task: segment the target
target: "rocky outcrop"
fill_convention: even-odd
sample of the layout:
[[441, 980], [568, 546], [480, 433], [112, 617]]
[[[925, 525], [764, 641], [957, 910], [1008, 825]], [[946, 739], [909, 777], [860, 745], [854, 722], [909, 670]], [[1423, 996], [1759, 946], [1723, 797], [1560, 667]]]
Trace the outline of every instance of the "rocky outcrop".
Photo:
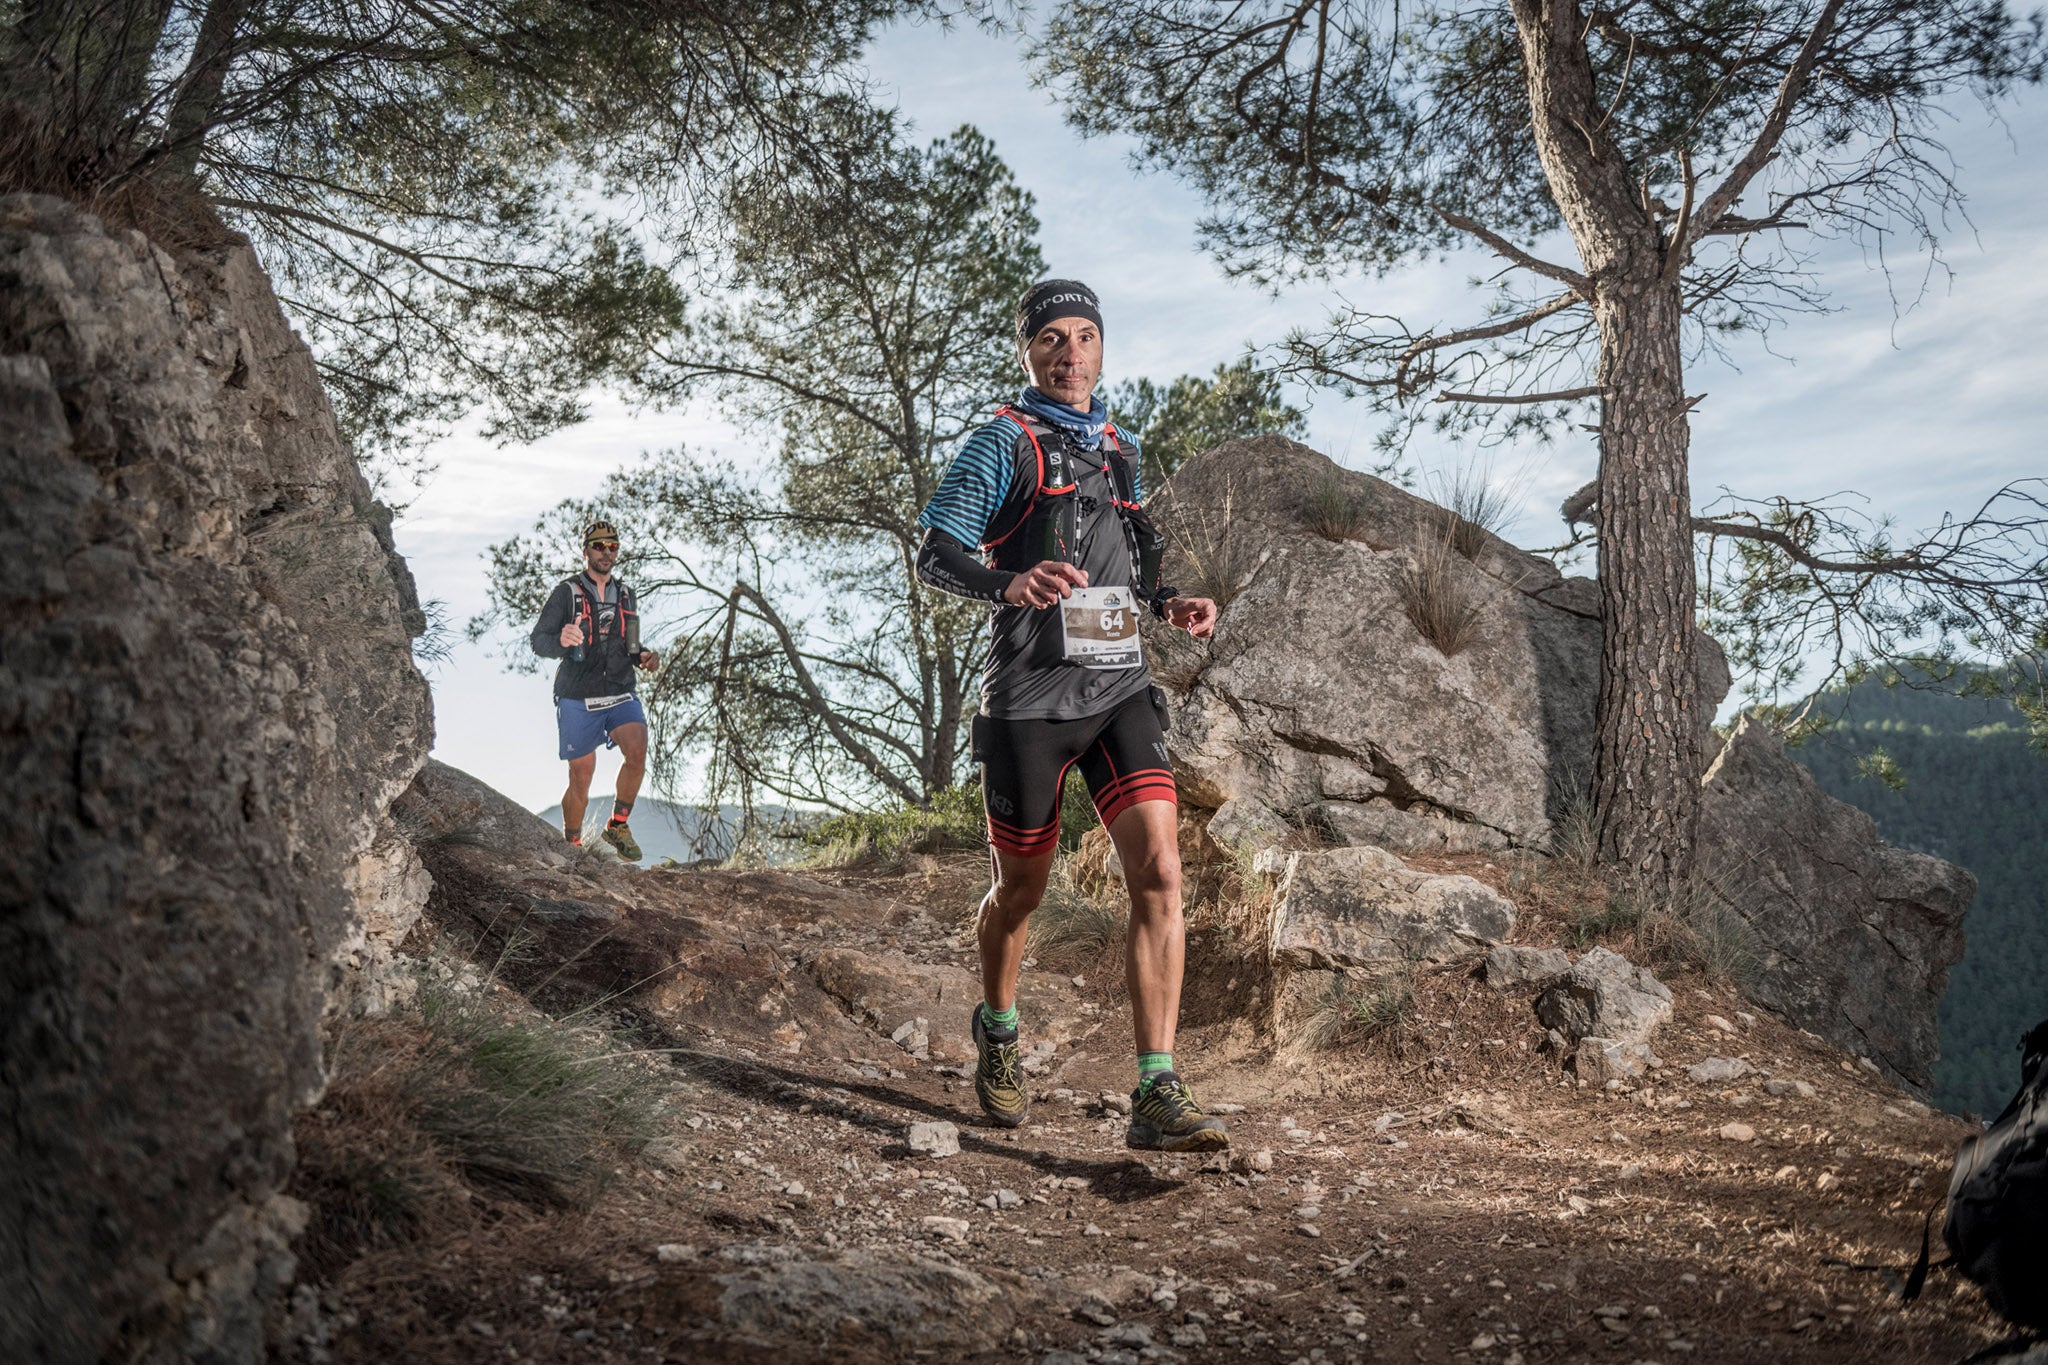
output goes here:
[[1359, 847], [1300, 851], [1269, 848], [1257, 855], [1253, 868], [1274, 879], [1273, 905], [1267, 931], [1273, 982], [1267, 1004], [1270, 1024], [1291, 1033], [1290, 1023], [1355, 990], [1381, 991], [1423, 964], [1448, 964], [1476, 958], [1511, 931], [1517, 918], [1513, 905], [1474, 878], [1413, 870], [1384, 848]]
[[1536, 1000], [1536, 1012], [1540, 1022], [1574, 1042], [1587, 1038], [1600, 1038], [1627, 1044], [1647, 1044], [1657, 1027], [1671, 1018], [1673, 1010], [1671, 990], [1649, 972], [1605, 947], [1594, 947], [1579, 959], [1563, 977]]
[[47, 1361], [246, 1361], [262, 1354], [267, 1310], [289, 1275], [300, 1210], [280, 1193], [292, 1161], [289, 1116], [322, 1088], [320, 1019], [345, 993], [345, 958], [377, 956], [354, 896], [385, 910], [385, 938], [423, 893], [419, 875], [381, 832], [385, 809], [424, 759], [430, 728], [428, 696], [409, 649], [424, 620], [380, 509], [340, 437], [306, 349], [289, 330], [250, 250], [230, 233], [175, 256], [51, 198], [0, 197], [0, 735], [15, 782], [0, 823], [0, 1109], [0, 1201], [10, 1233], [0, 1248], [0, 1358]]
[[1755, 960], [1748, 981], [1752, 997], [1803, 1027], [1877, 1064], [1891, 1077], [1924, 1093], [1937, 1055], [1937, 1004], [1946, 986], [1948, 966], [1963, 954], [1963, 918], [1975, 891], [1975, 877], [1950, 863], [1883, 844], [1869, 815], [1828, 796], [1764, 726], [1744, 718], [1721, 750], [1704, 779], [1701, 844], [1710, 854], [1714, 895], [1741, 924]]
[[[1158, 672], [1177, 700], [1170, 742], [1185, 799], [1212, 808], [1247, 799], [1337, 841], [1395, 848], [1543, 847], [1590, 772], [1600, 652], [1597, 590], [1589, 580], [1564, 578], [1552, 564], [1480, 531], [1474, 558], [1451, 554], [1443, 572], [1481, 613], [1473, 642], [1448, 657], [1412, 625], [1402, 592], [1420, 545], [1440, 532], [1442, 509], [1282, 437], [1227, 442], [1180, 468], [1154, 502], [1178, 555], [1169, 577], [1230, 580], [1213, 644], [1200, 646], [1161, 632]], [[1311, 530], [1303, 510], [1315, 497], [1348, 499], [1356, 520], [1349, 537], [1334, 541]], [[1720, 649], [1700, 636], [1704, 723], [1729, 686]], [[1256, 823], [1248, 806], [1236, 826]]]
[[1477, 956], [1511, 932], [1517, 918], [1512, 904], [1472, 877], [1417, 872], [1383, 849], [1365, 847], [1262, 855], [1260, 867], [1273, 873], [1277, 881], [1270, 930], [1270, 951], [1276, 966], [1293, 969], [1367, 967], [1408, 962], [1449, 962]]
[[[1439, 590], [1463, 597], [1478, 614], [1471, 642], [1449, 655], [1425, 638], [1408, 616], [1419, 556], [1445, 524], [1445, 510], [1277, 436], [1223, 444], [1179, 468], [1152, 504], [1175, 549], [1168, 576], [1216, 593], [1223, 606], [1213, 642], [1155, 629], [1155, 670], [1175, 704], [1168, 738], [1185, 802], [1213, 810], [1212, 837], [1250, 851], [1309, 838], [1344, 845], [1439, 852], [1549, 846], [1587, 799], [1602, 641], [1597, 586], [1471, 527], [1465, 554], [1436, 555]], [[1720, 891], [1722, 914], [1755, 950], [1754, 998], [1822, 1036], [1870, 1057], [1895, 1079], [1924, 1090], [1935, 1055], [1936, 1011], [1975, 882], [1959, 868], [1881, 844], [1868, 817], [1828, 797], [1755, 723], [1745, 722], [1728, 744], [1703, 734], [1706, 753], [1721, 752], [1705, 779], [1700, 849]], [[1703, 727], [1730, 686], [1720, 647], [1699, 635]]]

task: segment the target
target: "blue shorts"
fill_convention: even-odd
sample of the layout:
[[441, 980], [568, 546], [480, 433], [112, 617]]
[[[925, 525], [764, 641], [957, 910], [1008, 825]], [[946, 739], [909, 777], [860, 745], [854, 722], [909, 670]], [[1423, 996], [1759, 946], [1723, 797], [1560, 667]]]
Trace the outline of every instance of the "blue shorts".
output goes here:
[[561, 698], [556, 701], [559, 739], [559, 757], [564, 760], [573, 760], [594, 752], [600, 743], [613, 748], [612, 730], [621, 725], [646, 723], [646, 716], [639, 697], [631, 696], [624, 701], [600, 711], [589, 711], [583, 699]]

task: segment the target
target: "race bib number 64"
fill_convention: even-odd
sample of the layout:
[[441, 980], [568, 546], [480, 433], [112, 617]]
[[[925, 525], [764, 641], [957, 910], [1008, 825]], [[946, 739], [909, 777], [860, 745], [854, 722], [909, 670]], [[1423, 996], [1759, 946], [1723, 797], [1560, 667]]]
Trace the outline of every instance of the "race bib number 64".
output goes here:
[[1120, 669], [1138, 666], [1142, 660], [1139, 636], [1138, 603], [1131, 589], [1124, 587], [1077, 588], [1060, 605], [1064, 656], [1067, 661], [1081, 666], [1100, 669]]

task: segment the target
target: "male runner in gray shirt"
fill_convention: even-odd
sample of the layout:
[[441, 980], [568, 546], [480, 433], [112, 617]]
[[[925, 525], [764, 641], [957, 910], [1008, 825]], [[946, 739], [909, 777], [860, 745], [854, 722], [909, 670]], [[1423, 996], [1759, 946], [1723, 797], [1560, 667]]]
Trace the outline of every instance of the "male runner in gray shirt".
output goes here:
[[1102, 373], [1102, 321], [1095, 293], [1075, 280], [1047, 280], [1027, 291], [1016, 312], [1019, 355], [1031, 385], [967, 442], [919, 519], [928, 531], [917, 562], [920, 579], [941, 590], [994, 603], [981, 714], [974, 720], [973, 753], [981, 763], [994, 877], [977, 925], [985, 997], [970, 1025], [977, 1046], [976, 1097], [992, 1121], [1011, 1128], [1025, 1121], [1016, 994], [1030, 916], [1042, 900], [1057, 851], [1061, 782], [1077, 763], [1121, 860], [1132, 905], [1125, 960], [1139, 1070], [1127, 1143], [1135, 1148], [1184, 1152], [1228, 1146], [1223, 1123], [1202, 1111], [1171, 1058], [1185, 962], [1175, 795], [1154, 689], [1138, 643], [1137, 612], [1147, 608], [1200, 639], [1212, 634], [1217, 610], [1209, 599], [1183, 597], [1157, 583], [1158, 536], [1143, 512], [1137, 443], [1114, 428], [1094, 391]]

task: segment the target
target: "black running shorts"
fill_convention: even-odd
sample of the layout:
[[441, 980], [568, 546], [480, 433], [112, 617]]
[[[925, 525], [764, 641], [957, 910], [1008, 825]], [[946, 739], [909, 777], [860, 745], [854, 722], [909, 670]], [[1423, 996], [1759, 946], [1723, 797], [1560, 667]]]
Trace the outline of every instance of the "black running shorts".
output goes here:
[[1108, 712], [1074, 721], [975, 717], [972, 726], [972, 757], [981, 764], [990, 843], [1015, 856], [1033, 857], [1051, 854], [1058, 847], [1060, 794], [1067, 770], [1077, 762], [1104, 826], [1132, 806], [1145, 801], [1176, 801], [1176, 792], [1153, 690], [1147, 688]]

